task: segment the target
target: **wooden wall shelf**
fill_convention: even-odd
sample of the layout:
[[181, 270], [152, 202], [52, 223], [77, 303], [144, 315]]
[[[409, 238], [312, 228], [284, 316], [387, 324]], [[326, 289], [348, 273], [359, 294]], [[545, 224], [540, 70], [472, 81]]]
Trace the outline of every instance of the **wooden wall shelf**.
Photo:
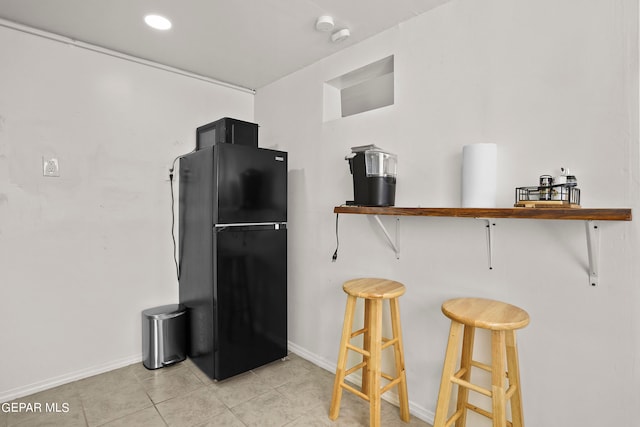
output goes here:
[[372, 207], [350, 206], [339, 206], [334, 208], [334, 213], [349, 214], [408, 216], [460, 217], [475, 218], [508, 218], [531, 219], [570, 220], [605, 221], [632, 221], [632, 209], [624, 208], [432, 208], [410, 207]]
[[[399, 216], [458, 217], [479, 219], [486, 221], [488, 257], [489, 269], [492, 269], [493, 228], [496, 226], [494, 219], [526, 219], [549, 220], [577, 220], [584, 221], [586, 232], [589, 263], [589, 283], [593, 286], [598, 285], [599, 229], [596, 221], [632, 221], [632, 210], [628, 208], [490, 208], [432, 208], [410, 207], [373, 207], [351, 206], [338, 206], [333, 209], [335, 214], [350, 214], [373, 215], [399, 259], [400, 252], [398, 243], [399, 225]], [[396, 216], [396, 240], [392, 239], [379, 217], [381, 215]]]

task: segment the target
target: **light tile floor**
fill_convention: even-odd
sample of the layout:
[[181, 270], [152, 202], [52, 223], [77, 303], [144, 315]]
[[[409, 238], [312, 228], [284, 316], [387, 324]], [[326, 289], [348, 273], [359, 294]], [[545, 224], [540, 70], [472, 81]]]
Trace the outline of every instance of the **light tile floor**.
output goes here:
[[[170, 367], [149, 371], [140, 363], [74, 382], [9, 402], [31, 404], [33, 411], [20, 413], [0, 411], [0, 427], [19, 426], [61, 426], [68, 427], [83, 426], [134, 427], [138, 426], [261, 427], [369, 426], [368, 403], [348, 392], [343, 393], [340, 416], [334, 423], [328, 418], [334, 375], [291, 353], [285, 361], [279, 361], [223, 381], [213, 382], [189, 360]], [[383, 427], [415, 426], [430, 427], [426, 423], [412, 416], [410, 423], [400, 421], [398, 408], [383, 400], [381, 417]], [[36, 410], [39, 403], [42, 410]]]

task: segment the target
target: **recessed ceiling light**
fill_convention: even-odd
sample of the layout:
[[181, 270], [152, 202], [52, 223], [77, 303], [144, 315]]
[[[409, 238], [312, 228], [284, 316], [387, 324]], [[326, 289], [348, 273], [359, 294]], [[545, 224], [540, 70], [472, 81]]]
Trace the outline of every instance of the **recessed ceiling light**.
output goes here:
[[158, 15], [147, 15], [144, 19], [146, 24], [155, 29], [162, 30], [169, 30], [172, 26], [171, 22], [166, 18], [162, 16]]

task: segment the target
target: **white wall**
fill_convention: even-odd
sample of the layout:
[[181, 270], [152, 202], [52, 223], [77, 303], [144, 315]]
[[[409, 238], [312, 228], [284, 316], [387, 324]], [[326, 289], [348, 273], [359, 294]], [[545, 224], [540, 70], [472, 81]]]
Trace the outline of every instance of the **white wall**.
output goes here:
[[[111, 368], [141, 360], [141, 310], [159, 305], [176, 303], [178, 298], [170, 235], [171, 219], [168, 167], [176, 156], [194, 148], [196, 127], [227, 115], [252, 121], [254, 95], [5, 28], [0, 28], [0, 195], [0, 335], [2, 358], [0, 365], [0, 401]], [[43, 178], [41, 157], [59, 157], [61, 177]]]
[[[409, 290], [401, 301], [411, 412], [432, 421], [448, 328], [439, 304], [449, 297], [478, 296], [499, 299], [524, 307], [531, 315], [531, 325], [519, 332], [525, 416], [529, 426], [574, 426], [635, 425], [640, 401], [638, 256], [638, 221], [601, 223], [600, 286], [589, 287], [584, 223], [573, 221], [496, 220], [493, 272], [487, 269], [484, 223], [473, 219], [401, 217], [400, 224], [401, 257], [397, 261], [371, 217], [340, 215], [340, 249], [337, 263], [330, 262], [335, 246], [333, 207], [352, 198], [352, 185], [345, 157], [353, 146], [373, 143], [399, 155], [399, 171], [396, 206], [460, 207], [460, 165], [462, 145], [475, 142], [498, 143], [498, 206], [512, 207], [514, 187], [537, 184], [538, 176], [568, 166], [577, 176], [584, 207], [638, 207], [638, 5], [634, 0], [598, 1], [568, 0], [563, 1], [455, 0], [257, 91], [255, 118], [261, 126], [261, 142], [289, 151], [290, 177], [289, 325], [292, 348], [327, 369], [335, 366], [345, 300], [340, 283], [356, 276], [383, 276], [404, 282]], [[323, 122], [323, 82], [390, 55], [395, 55], [395, 105], [339, 120]], [[384, 222], [394, 231], [394, 217], [385, 217]], [[487, 360], [486, 346], [478, 350], [478, 357]]]

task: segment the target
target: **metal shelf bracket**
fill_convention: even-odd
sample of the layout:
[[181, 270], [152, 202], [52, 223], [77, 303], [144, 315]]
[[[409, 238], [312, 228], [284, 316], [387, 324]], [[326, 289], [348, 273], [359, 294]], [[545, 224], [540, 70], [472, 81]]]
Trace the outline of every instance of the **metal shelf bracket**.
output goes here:
[[599, 268], [598, 264], [599, 258], [599, 249], [600, 235], [599, 228], [596, 222], [591, 220], [585, 221], [589, 267], [589, 282], [591, 286], [597, 286], [599, 282], [599, 275], [598, 277]]
[[496, 225], [495, 220], [488, 218], [477, 217], [474, 219], [485, 221], [486, 223], [485, 227], [486, 227], [487, 248], [488, 262], [488, 266], [491, 271], [493, 269], [492, 262], [493, 243], [494, 241], [493, 234], [493, 230]]
[[384, 225], [380, 219], [378, 215], [373, 215], [380, 228], [381, 228], [386, 238], [393, 249], [396, 255], [396, 259], [400, 259], [399, 238], [399, 229], [400, 219], [396, 216], [396, 225], [395, 240], [392, 238]]

